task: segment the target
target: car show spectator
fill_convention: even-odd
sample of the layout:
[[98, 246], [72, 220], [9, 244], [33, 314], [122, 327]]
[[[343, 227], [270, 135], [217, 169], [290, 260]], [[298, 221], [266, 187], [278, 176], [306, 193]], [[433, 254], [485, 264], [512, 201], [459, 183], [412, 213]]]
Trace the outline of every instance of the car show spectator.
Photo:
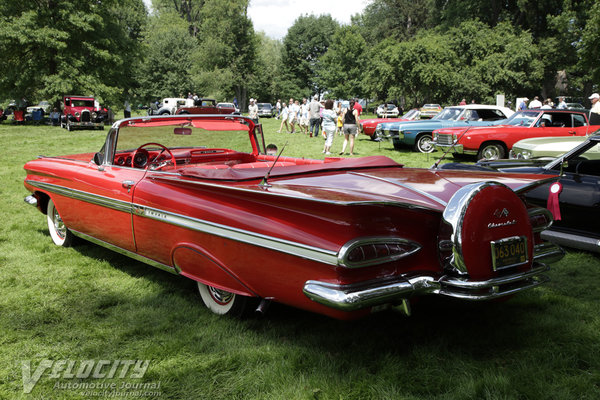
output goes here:
[[589, 98], [590, 101], [592, 106], [590, 110], [589, 121], [590, 119], [590, 125], [595, 125], [600, 124], [600, 95], [597, 93], [593, 93]]
[[464, 97], [459, 104], [459, 105], [464, 106], [467, 104], [466, 101], [466, 100]]
[[552, 109], [554, 104], [550, 98], [546, 98], [548, 99], [545, 99], [541, 108], [542, 109]]
[[306, 134], [308, 134], [309, 116], [309, 112], [308, 108], [307, 99], [303, 97], [303, 101], [300, 106], [299, 115], [299, 125], [301, 133]]
[[344, 154], [346, 150], [348, 143], [350, 144], [349, 149], [349, 155], [352, 156], [354, 152], [354, 147], [355, 137], [358, 132], [358, 122], [359, 118], [358, 111], [354, 108], [355, 104], [355, 100], [350, 100], [349, 104], [349, 108], [344, 110], [343, 117], [343, 132], [345, 137], [344, 141], [340, 155]]
[[359, 117], [362, 114], [363, 110], [362, 106], [359, 104], [358, 99], [354, 99], [355, 103], [354, 109], [357, 110]]
[[542, 107], [542, 104], [538, 96], [535, 96], [534, 98], [529, 104], [528, 108], [533, 109], [538, 109]]
[[299, 102], [298, 100], [294, 101], [295, 100], [291, 97], [289, 102], [288, 109], [288, 122], [291, 128], [291, 132], [289, 133], [295, 133], [295, 125], [298, 119], [298, 115], [300, 110]]
[[256, 124], [258, 124], [258, 107], [254, 98], [250, 98], [249, 103], [250, 103], [248, 109], [249, 116], [253, 121]]
[[324, 154], [329, 155], [335, 134], [337, 123], [338, 114], [333, 108], [334, 101], [330, 99], [325, 102], [324, 108], [321, 113], [323, 119], [322, 124], [323, 131], [325, 138], [325, 142], [323, 152]]
[[565, 101], [565, 98], [561, 96], [561, 97], [558, 98], [558, 102], [557, 109], [567, 109], [567, 105]]
[[524, 110], [528, 108], [527, 102], [530, 100], [526, 97], [525, 98], [524, 97], [518, 107], [519, 110]]
[[130, 103], [128, 99], [126, 99], [124, 103], [124, 118], [130, 118], [131, 116], [131, 107]]
[[277, 154], [278, 149], [276, 145], [271, 143], [272, 144], [267, 145], [266, 148], [266, 155], [269, 155], [276, 156]]
[[280, 127], [277, 133], [281, 133], [281, 130], [285, 123], [286, 130], [289, 134], [288, 118], [289, 110], [286, 104], [282, 102], [282, 108], [280, 116], [281, 118], [281, 122]]
[[309, 110], [310, 137], [318, 137], [319, 133], [321, 121], [321, 105], [318, 100], [318, 95], [315, 95], [311, 101], [308, 106]]
[[60, 113], [57, 108], [54, 108], [52, 112], [51, 111], [49, 116], [51, 121], [52, 126], [58, 126], [60, 123]]
[[281, 114], [281, 108], [282, 108], [281, 104], [281, 100], [279, 99], [278, 98], [276, 105], [276, 109], [277, 113], [276, 115], [276, 119], [279, 119]]

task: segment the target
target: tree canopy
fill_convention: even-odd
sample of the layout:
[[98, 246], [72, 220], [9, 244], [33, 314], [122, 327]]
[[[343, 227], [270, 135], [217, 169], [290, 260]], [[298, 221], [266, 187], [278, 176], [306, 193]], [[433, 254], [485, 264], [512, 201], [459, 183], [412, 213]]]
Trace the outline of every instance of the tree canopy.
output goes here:
[[600, 3], [596, 0], [551, 0], [544, 2], [529, 0], [370, 0], [362, 13], [353, 16], [349, 25], [342, 26], [329, 15], [299, 15], [282, 40], [269, 39], [264, 33], [255, 31], [247, 12], [249, 0], [152, 0], [152, 10], [146, 10], [142, 0], [107, 0], [88, 2], [75, 2], [68, 0], [34, 0], [26, 2], [0, 0], [0, 99], [28, 98], [35, 101], [45, 99], [56, 103], [65, 94], [93, 94], [103, 101], [117, 106], [128, 96], [144, 101], [184, 95], [188, 92], [229, 102], [236, 96], [243, 109], [249, 96], [272, 102], [278, 98], [303, 97], [318, 94], [341, 98], [359, 97], [384, 101], [397, 98], [410, 107], [426, 102], [453, 103], [465, 98], [479, 102], [493, 102], [497, 94], [505, 94], [506, 98], [569, 95], [582, 97], [597, 90], [600, 77]]

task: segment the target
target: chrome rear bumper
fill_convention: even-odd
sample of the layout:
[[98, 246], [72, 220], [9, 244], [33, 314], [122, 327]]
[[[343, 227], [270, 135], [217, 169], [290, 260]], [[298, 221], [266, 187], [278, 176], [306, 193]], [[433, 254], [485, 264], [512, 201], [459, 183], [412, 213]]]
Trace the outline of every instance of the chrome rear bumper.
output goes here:
[[444, 276], [437, 278], [430, 276], [405, 276], [386, 281], [377, 280], [345, 285], [340, 285], [311, 280], [305, 283], [303, 291], [305, 295], [314, 301], [329, 307], [344, 311], [352, 311], [378, 305], [399, 303], [403, 300], [414, 295], [422, 295], [433, 294], [473, 301], [489, 300], [509, 295], [535, 287], [550, 280], [542, 273], [550, 269], [544, 264], [536, 263], [531, 270], [484, 281], [473, 281], [462, 278]]

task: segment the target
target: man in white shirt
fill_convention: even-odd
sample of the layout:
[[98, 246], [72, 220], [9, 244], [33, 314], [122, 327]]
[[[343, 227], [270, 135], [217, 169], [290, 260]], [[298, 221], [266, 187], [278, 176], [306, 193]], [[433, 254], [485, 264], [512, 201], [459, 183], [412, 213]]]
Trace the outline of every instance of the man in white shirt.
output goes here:
[[564, 99], [565, 98], [561, 96], [560, 98], [559, 96], [559, 103], [557, 107], [557, 109], [567, 109], [567, 105]]
[[538, 96], [535, 96], [534, 98], [529, 104], [528, 108], [531, 109], [541, 108], [542, 106], [542, 104]]
[[249, 100], [250, 104], [248, 108], [249, 117], [252, 119], [255, 124], [258, 124], [258, 108], [256, 104], [255, 99], [252, 98]]

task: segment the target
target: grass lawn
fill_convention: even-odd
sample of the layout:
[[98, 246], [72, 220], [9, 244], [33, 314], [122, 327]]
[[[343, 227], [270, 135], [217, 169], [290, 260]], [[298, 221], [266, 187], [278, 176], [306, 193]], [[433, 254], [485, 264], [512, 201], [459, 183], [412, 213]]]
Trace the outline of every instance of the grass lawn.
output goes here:
[[[117, 385], [117, 397], [171, 399], [600, 399], [600, 261], [597, 255], [572, 251], [549, 272], [552, 282], [503, 302], [470, 304], [436, 298], [423, 299], [413, 307], [414, 316], [407, 318], [392, 312], [379, 313], [355, 322], [342, 322], [273, 303], [267, 316], [240, 320], [215, 316], [203, 307], [193, 282], [153, 268], [87, 242], [67, 249], [52, 245], [43, 215], [24, 203], [24, 163], [40, 154], [55, 155], [97, 151], [103, 142], [107, 131], [67, 131], [54, 126], [14, 126], [6, 122], [0, 125], [0, 136], [4, 149], [0, 156], [0, 190], [2, 195], [0, 245], [0, 399], [69, 399], [110, 397], [100, 389], [88, 393], [76, 385], [105, 383]], [[56, 364], [61, 360], [84, 365], [86, 360], [150, 360], [142, 378], [70, 378]], [[295, 134], [277, 134], [279, 120], [263, 120], [266, 140], [281, 147], [288, 143], [283, 155], [322, 158], [323, 140]], [[383, 154], [412, 167], [430, 167], [438, 156], [394, 150], [390, 143], [376, 143], [359, 136], [355, 153], [361, 156]], [[56, 377], [46, 369], [29, 393], [24, 393], [23, 365], [30, 362], [32, 376], [43, 360], [50, 360], [57, 369]], [[147, 383], [146, 390], [118, 389], [122, 384]], [[340, 152], [343, 138], [336, 136], [332, 150]]]

